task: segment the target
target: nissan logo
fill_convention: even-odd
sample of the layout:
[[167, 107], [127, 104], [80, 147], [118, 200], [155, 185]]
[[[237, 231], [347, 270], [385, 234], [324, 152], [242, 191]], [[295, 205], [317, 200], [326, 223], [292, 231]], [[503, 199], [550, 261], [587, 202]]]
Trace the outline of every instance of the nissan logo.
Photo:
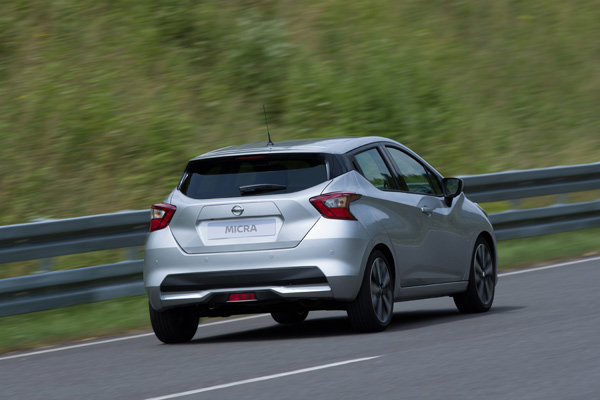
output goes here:
[[240, 216], [243, 214], [244, 210], [244, 208], [243, 207], [239, 205], [235, 205], [231, 210], [232, 214], [236, 216]]

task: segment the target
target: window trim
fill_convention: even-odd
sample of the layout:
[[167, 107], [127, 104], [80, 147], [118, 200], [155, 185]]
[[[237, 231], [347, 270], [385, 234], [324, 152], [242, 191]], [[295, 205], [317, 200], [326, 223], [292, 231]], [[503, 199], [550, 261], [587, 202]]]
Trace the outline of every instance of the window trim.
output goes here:
[[394, 166], [390, 164], [390, 161], [387, 154], [382, 147], [382, 143], [376, 143], [365, 145], [353, 150], [347, 154], [349, 160], [352, 165], [353, 169], [360, 173], [364, 178], [368, 180], [365, 175], [361, 168], [356, 159], [356, 155], [375, 149], [377, 151], [388, 170], [393, 181], [396, 187], [395, 188], [383, 189], [379, 188], [374, 185], [369, 181], [369, 182], [375, 189], [386, 192], [400, 192], [400, 187], [398, 179], [398, 175], [395, 170]]
[[427, 174], [427, 178], [431, 187], [433, 188], [432, 179], [436, 180], [441, 191], [441, 194], [430, 194], [413, 192], [399, 189], [403, 193], [415, 194], [427, 196], [443, 198], [445, 196], [443, 192], [442, 178], [439, 174], [435, 172], [419, 157], [414, 155], [402, 148], [387, 143], [382, 145], [384, 152], [389, 159], [389, 163], [392, 164], [393, 173], [395, 174], [396, 179], [405, 182], [404, 178], [392, 156], [388, 148], [392, 148], [405, 154], [414, 160], [423, 167]]

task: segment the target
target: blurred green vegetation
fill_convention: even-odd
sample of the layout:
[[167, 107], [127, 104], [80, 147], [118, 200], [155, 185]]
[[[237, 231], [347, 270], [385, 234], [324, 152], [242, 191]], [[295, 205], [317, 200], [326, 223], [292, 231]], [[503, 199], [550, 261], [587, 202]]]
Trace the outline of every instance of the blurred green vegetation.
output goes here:
[[267, 105], [274, 142], [294, 138], [351, 135], [380, 135], [399, 140], [421, 154], [446, 175], [471, 174], [597, 161], [600, 153], [600, 69], [600, 10], [595, 0], [538, 0], [522, 1], [404, 0], [307, 1], [235, 0], [225, 2], [113, 0], [93, 3], [80, 0], [16, 0], [0, 2], [0, 184], [4, 211], [0, 216], [0, 225], [25, 222], [38, 218], [59, 218], [143, 208], [163, 199], [176, 184], [188, 158], [221, 146], [266, 140], [262, 104]]
[[499, 269], [504, 270], [528, 267], [582, 257], [588, 257], [600, 254], [600, 247], [598, 244], [598, 237], [600, 237], [600, 228], [592, 228], [576, 231], [504, 241], [498, 242], [498, 259]]
[[139, 260], [143, 258], [143, 247], [137, 248], [125, 248], [73, 254], [45, 259], [36, 259], [28, 261], [1, 264], [0, 271], [0, 279], [10, 278], [52, 271], [74, 269], [84, 267], [103, 265], [115, 263], [127, 260]]
[[148, 312], [148, 303], [145, 295], [80, 305], [1, 318], [0, 329], [0, 353], [11, 351], [97, 338], [102, 336], [151, 330]]

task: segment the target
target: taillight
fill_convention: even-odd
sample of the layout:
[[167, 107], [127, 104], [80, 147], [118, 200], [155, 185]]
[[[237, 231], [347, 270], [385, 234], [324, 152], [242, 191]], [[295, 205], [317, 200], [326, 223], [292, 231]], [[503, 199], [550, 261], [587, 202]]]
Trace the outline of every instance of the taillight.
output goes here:
[[355, 193], [341, 192], [329, 193], [314, 197], [310, 199], [311, 204], [326, 218], [333, 219], [352, 220], [356, 220], [349, 210], [350, 204], [352, 202], [359, 199], [361, 195]]
[[176, 210], [176, 206], [166, 203], [160, 203], [152, 205], [151, 210], [151, 217], [150, 232], [162, 229], [168, 226], [169, 223]]

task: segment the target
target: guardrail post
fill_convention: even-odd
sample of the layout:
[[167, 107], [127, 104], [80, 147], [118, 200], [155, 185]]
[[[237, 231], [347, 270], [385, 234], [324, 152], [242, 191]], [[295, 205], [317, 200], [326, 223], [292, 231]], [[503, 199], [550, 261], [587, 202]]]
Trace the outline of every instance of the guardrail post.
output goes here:
[[509, 201], [510, 207], [510, 209], [517, 210], [521, 208], [521, 203], [520, 199], [514, 199]]
[[44, 273], [52, 271], [53, 269], [54, 264], [53, 259], [49, 258], [45, 258], [40, 260], [38, 269], [36, 273]]
[[138, 246], [134, 247], [131, 247], [127, 248], [127, 259], [130, 260], [134, 261], [135, 260], [139, 260], [140, 258], [141, 251], [142, 247]]
[[569, 195], [566, 193], [562, 193], [564, 194], [557, 194], [555, 198], [555, 204], [559, 205], [560, 204], [568, 204], [569, 202]]

